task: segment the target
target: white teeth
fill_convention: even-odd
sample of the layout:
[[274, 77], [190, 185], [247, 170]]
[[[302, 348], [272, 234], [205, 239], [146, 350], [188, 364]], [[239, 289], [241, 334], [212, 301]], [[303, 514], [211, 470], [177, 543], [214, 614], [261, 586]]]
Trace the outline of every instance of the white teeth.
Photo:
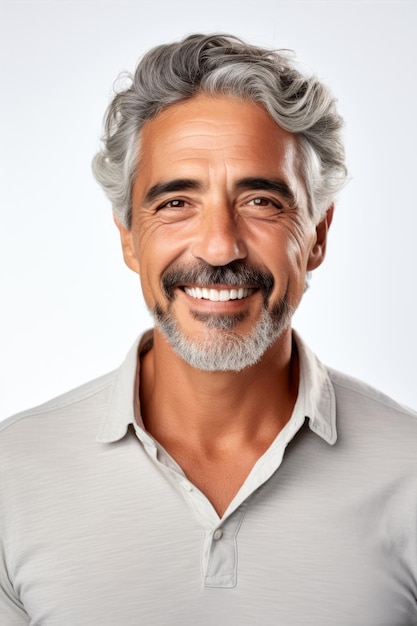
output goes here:
[[209, 293], [209, 297], [210, 301], [218, 301], [220, 298], [220, 292], [214, 289], [210, 289]]
[[230, 291], [228, 290], [221, 290], [219, 296], [219, 300], [222, 301], [228, 301], [230, 298]]
[[245, 298], [253, 293], [255, 289], [246, 288], [230, 289], [222, 289], [191, 287], [192, 288], [185, 287], [184, 290], [187, 295], [197, 299], [204, 299], [216, 302], [219, 301], [225, 302], [230, 300], [241, 299]]

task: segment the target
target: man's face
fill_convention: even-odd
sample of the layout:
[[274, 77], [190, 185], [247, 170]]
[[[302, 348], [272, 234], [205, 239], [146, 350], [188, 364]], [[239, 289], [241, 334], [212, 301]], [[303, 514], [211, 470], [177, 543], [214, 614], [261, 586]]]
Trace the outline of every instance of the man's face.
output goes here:
[[132, 196], [132, 226], [130, 231], [120, 227], [125, 258], [128, 266], [140, 274], [145, 301], [154, 315], [157, 327], [165, 334], [175, 350], [189, 363], [201, 369], [239, 370], [259, 360], [263, 354], [289, 327], [291, 316], [303, 295], [306, 272], [318, 266], [323, 259], [327, 226], [326, 219], [317, 226], [309, 215], [305, 187], [299, 173], [296, 138], [276, 125], [264, 108], [253, 103], [231, 97], [211, 97], [199, 95], [190, 100], [169, 107], [144, 126], [141, 135], [139, 166]]

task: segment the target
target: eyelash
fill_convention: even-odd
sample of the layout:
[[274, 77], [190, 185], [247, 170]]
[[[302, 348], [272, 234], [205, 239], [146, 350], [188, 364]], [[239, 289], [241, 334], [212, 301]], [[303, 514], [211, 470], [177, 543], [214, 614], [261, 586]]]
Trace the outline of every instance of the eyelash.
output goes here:
[[173, 203], [180, 203], [185, 204], [186, 202], [187, 201], [175, 198], [167, 201], [166, 201], [157, 207], [157, 211], [161, 210], [159, 209], [170, 208], [184, 208], [181, 206], [167, 206]]
[[248, 203], [253, 203], [253, 206], [261, 206], [260, 204], [256, 204], [256, 201], [264, 201], [273, 206], [278, 210], [282, 210], [283, 207], [281, 203], [276, 200], [271, 199], [271, 198], [259, 196], [259, 197], [252, 198]]
[[[157, 207], [157, 211], [161, 209], [168, 208], [170, 209], [181, 208], [186, 204], [185, 200], [174, 198], [163, 203]], [[266, 197], [261, 196], [250, 199], [247, 204], [253, 203], [253, 206], [263, 206], [255, 202], [257, 201], [264, 201], [273, 206], [278, 210], [282, 210], [283, 207], [281, 203], [277, 201]], [[168, 206], [174, 203], [178, 203], [173, 206]]]

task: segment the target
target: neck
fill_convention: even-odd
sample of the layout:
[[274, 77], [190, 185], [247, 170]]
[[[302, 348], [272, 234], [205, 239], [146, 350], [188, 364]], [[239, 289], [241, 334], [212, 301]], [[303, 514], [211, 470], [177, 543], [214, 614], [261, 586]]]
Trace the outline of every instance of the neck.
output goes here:
[[202, 453], [231, 445], [238, 447], [246, 442], [263, 440], [270, 443], [290, 418], [298, 390], [298, 357], [292, 344], [291, 329], [288, 329], [264, 355], [260, 362], [239, 372], [205, 372], [191, 367], [175, 354], [164, 337], [158, 330], [154, 330], [154, 343], [152, 349], [142, 357], [140, 396], [142, 417], [146, 428], [160, 443], [168, 448], [178, 444], [179, 438]]

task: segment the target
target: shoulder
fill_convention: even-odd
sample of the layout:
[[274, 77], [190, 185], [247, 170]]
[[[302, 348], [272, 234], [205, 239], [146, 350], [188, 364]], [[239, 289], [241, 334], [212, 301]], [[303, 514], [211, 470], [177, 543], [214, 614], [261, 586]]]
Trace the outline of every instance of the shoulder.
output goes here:
[[56, 429], [61, 428], [65, 425], [70, 425], [79, 416], [85, 419], [102, 413], [106, 405], [117, 374], [117, 369], [69, 391], [42, 404], [14, 415], [0, 422], [0, 442], [10, 437], [21, 436], [24, 431], [30, 435], [36, 433], [37, 437], [46, 429]]
[[90, 428], [94, 428], [96, 437], [98, 425], [103, 423], [111, 411], [114, 419], [122, 422], [114, 425], [113, 431], [124, 432], [133, 410], [133, 392], [138, 360], [138, 351], [147, 348], [152, 339], [152, 330], [146, 331], [135, 340], [124, 360], [118, 368], [34, 408], [17, 414], [0, 423], [0, 444], [10, 436], [16, 439], [21, 436], [27, 439], [34, 433], [39, 441], [42, 434], [57, 438], [67, 436], [84, 431], [88, 436]]
[[403, 416], [417, 422], [417, 412], [393, 399], [381, 391], [362, 381], [346, 374], [329, 368], [327, 368], [333, 386], [337, 395], [351, 401], [353, 405], [357, 405], [372, 409], [377, 412], [396, 414]]
[[329, 375], [334, 390], [336, 401], [336, 417], [338, 434], [355, 437], [360, 433], [361, 438], [369, 443], [374, 449], [378, 442], [384, 442], [389, 454], [401, 454], [401, 450], [408, 450], [412, 457], [417, 459], [415, 452], [417, 440], [417, 412], [396, 401], [387, 395], [364, 382], [342, 373], [328, 368]]

